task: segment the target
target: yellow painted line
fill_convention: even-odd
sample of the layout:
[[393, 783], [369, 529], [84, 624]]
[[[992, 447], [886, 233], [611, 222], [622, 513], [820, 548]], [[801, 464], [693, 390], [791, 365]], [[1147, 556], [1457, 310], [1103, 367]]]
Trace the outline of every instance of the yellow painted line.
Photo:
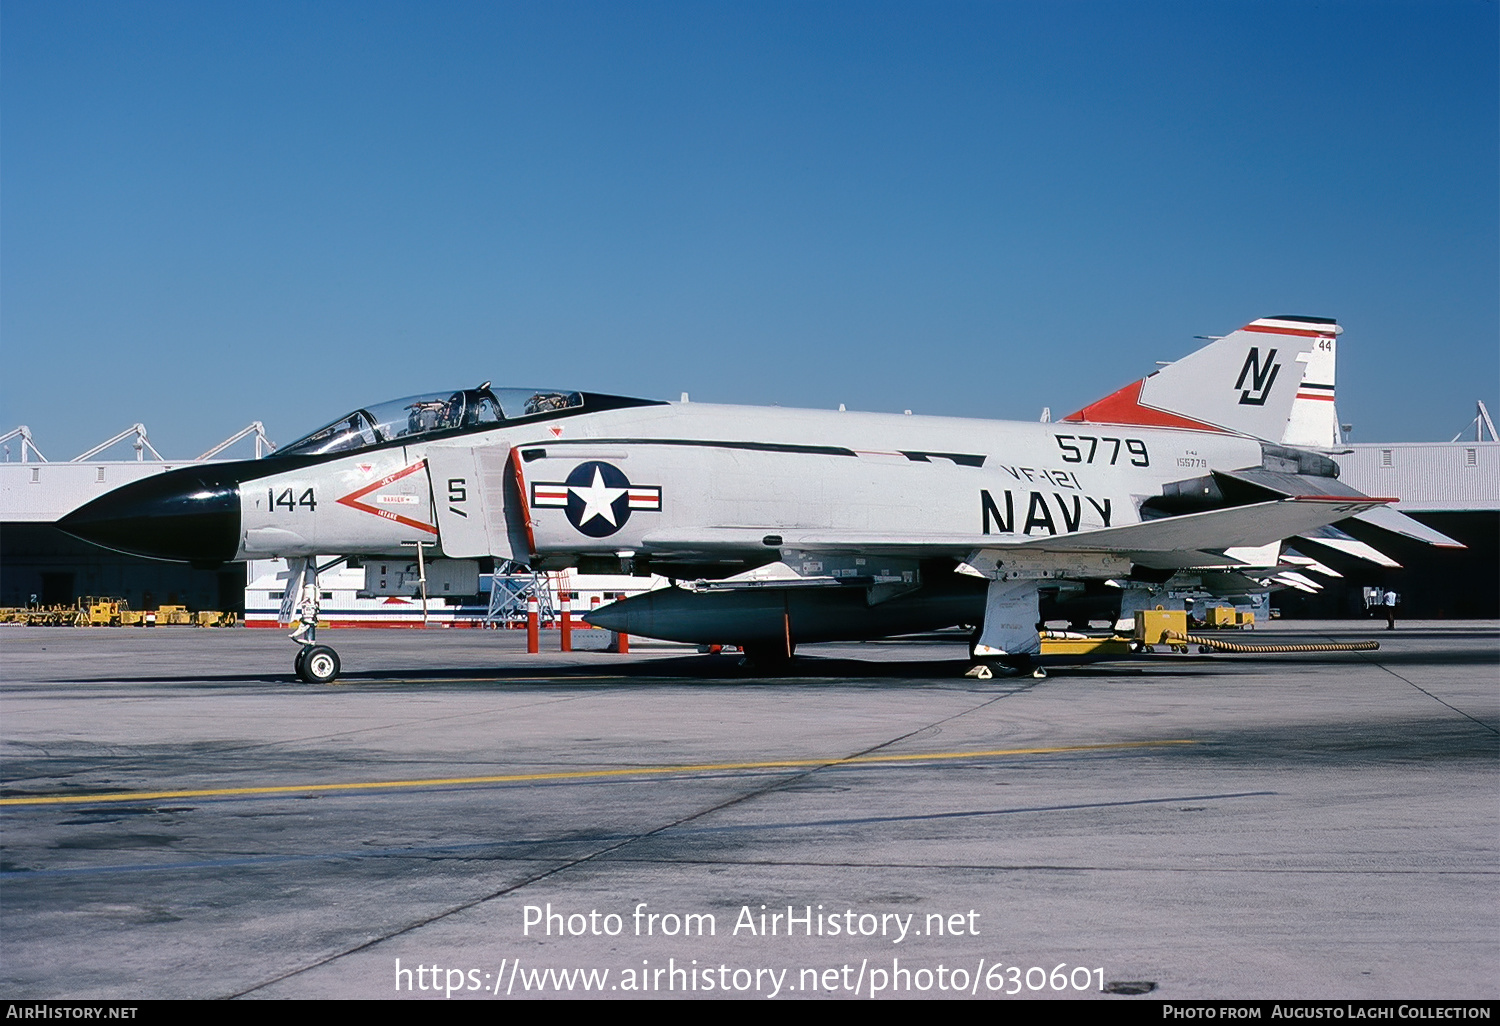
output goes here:
[[697, 773], [701, 772], [799, 768], [969, 759], [1131, 749], [1136, 748], [1196, 744], [1188, 739], [1163, 740], [962, 752], [873, 755], [839, 759], [811, 759], [699, 764], [450, 778], [270, 786], [66, 796], [48, 796], [0, 799], [0, 806], [72, 804], [190, 798], [370, 790], [484, 784], [536, 782]]

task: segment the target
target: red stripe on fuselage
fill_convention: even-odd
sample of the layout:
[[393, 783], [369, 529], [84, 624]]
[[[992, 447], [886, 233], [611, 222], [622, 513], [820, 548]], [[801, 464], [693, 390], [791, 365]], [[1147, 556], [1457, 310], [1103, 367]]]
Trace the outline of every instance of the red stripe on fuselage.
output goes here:
[[521, 516], [525, 529], [529, 553], [533, 554], [537, 551], [534, 532], [534, 526], [532, 521], [521, 459], [521, 450], [514, 447], [511, 451], [511, 467], [515, 480], [516, 491], [518, 496]]

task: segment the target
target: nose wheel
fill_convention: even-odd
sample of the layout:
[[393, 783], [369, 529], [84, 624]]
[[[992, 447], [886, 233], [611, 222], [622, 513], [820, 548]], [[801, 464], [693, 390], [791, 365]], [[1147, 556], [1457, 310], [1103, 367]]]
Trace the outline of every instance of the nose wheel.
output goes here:
[[295, 672], [300, 679], [309, 684], [327, 684], [337, 679], [341, 669], [340, 659], [335, 650], [325, 645], [301, 646], [295, 661]]

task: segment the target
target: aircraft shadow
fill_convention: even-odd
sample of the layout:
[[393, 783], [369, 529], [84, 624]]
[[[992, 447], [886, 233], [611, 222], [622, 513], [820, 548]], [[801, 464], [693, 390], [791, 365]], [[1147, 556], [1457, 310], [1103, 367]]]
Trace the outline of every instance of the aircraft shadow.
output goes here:
[[[505, 666], [413, 667], [345, 671], [335, 686], [359, 684], [405, 685], [450, 682], [483, 683], [575, 682], [580, 685], [608, 686], [617, 683], [665, 680], [788, 683], [887, 681], [984, 685], [1011, 682], [1043, 685], [1028, 673], [1010, 674], [998, 670], [992, 680], [982, 681], [963, 676], [975, 664], [969, 659], [909, 659], [871, 660], [800, 654], [787, 667], [769, 670], [741, 664], [741, 658], [731, 654], [714, 656], [694, 654], [593, 664]], [[1073, 658], [1041, 659], [1049, 675], [1067, 678], [1172, 675], [1212, 675], [1220, 671], [1260, 665], [1295, 666], [1366, 665], [1396, 668], [1422, 666], [1495, 666], [1500, 656], [1491, 645], [1422, 652], [1387, 652], [1155, 654], [1126, 659], [1114, 658], [1089, 662]], [[289, 683], [304, 686], [291, 672], [146, 675], [75, 678], [81, 682], [151, 683], [170, 684]]]

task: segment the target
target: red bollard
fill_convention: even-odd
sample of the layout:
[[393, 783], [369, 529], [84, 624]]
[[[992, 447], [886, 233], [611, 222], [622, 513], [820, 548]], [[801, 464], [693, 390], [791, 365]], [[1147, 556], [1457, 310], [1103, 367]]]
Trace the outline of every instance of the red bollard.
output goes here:
[[614, 642], [611, 651], [617, 654], [629, 654], [629, 645], [628, 634], [623, 632], [615, 633]]
[[532, 654], [539, 654], [539, 620], [538, 599], [533, 596], [528, 599], [527, 626], [527, 653]]
[[571, 593], [564, 590], [561, 594], [561, 610], [560, 631], [561, 651], [565, 653], [572, 651], [571, 638], [572, 625], [571, 620]]

